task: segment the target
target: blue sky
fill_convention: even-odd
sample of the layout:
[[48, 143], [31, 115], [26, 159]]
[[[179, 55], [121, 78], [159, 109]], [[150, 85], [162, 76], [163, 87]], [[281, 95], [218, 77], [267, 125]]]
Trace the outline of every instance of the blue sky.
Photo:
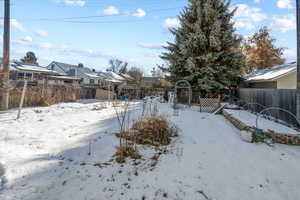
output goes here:
[[[54, 60], [74, 64], [82, 63], [86, 66], [100, 70], [105, 70], [109, 59], [113, 57], [128, 61], [131, 66], [137, 66], [143, 68], [145, 72], [149, 72], [156, 64], [162, 64], [159, 55], [162, 51], [161, 46], [168, 41], [172, 41], [172, 36], [168, 31], [168, 27], [175, 27], [179, 25], [177, 17], [181, 9], [187, 4], [187, 0], [12, 0], [12, 14], [11, 57], [15, 59], [22, 58], [27, 51], [35, 51], [41, 65], [46, 65]], [[286, 47], [285, 56], [289, 62], [295, 60], [296, 54], [296, 19], [295, 0], [232, 0], [232, 7], [239, 7], [234, 19], [236, 23], [237, 33], [247, 36], [252, 34], [266, 24], [272, 31], [272, 36], [276, 38], [278, 46]], [[0, 1], [1, 14], [3, 17], [3, 1]], [[1, 23], [0, 28], [1, 34], [4, 30]]]

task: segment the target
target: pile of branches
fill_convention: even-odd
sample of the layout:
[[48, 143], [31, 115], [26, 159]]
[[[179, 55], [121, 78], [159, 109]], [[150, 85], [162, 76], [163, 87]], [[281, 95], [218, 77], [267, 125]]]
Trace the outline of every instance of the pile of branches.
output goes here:
[[135, 147], [130, 145], [124, 145], [117, 147], [117, 150], [115, 154], [114, 153], [114, 157], [116, 157], [116, 161], [119, 163], [125, 163], [127, 157], [129, 157], [133, 159], [140, 159], [141, 157], [141, 156]]
[[130, 117], [129, 106], [128, 102], [121, 103], [116, 101], [113, 106], [119, 123], [119, 132], [115, 134], [120, 140], [120, 144], [117, 148], [117, 151], [114, 156], [118, 163], [124, 163], [127, 157], [134, 159], [140, 159], [141, 157], [138, 150], [138, 145], [149, 145], [157, 147], [169, 145], [171, 143], [172, 137], [178, 136], [178, 128], [174, 125], [166, 118], [158, 114], [157, 105], [150, 104], [150, 106], [143, 105], [143, 110], [141, 118], [136, 121], [131, 121]]
[[128, 132], [118, 133], [117, 136], [133, 142], [137, 144], [149, 145], [156, 146], [166, 145], [170, 144], [172, 136], [173, 137], [179, 136], [178, 135], [178, 128], [174, 125], [169, 122], [165, 117], [158, 115], [152, 115], [147, 118], [135, 122], [132, 127], [132, 131]]

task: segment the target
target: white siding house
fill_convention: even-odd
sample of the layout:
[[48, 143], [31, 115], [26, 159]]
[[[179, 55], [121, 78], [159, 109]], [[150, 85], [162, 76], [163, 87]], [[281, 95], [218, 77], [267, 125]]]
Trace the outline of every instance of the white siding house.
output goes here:
[[100, 83], [101, 77], [98, 76], [97, 73], [88, 68], [83, 66], [84, 65], [74, 65], [63, 63], [57, 62], [53, 61], [55, 62], [50, 63], [47, 68], [53, 70], [57, 71], [62, 74], [66, 76], [73, 76], [79, 78], [81, 78], [83, 84], [86, 85], [99, 85]]
[[296, 89], [296, 75], [297, 63], [295, 62], [291, 62], [293, 63], [290, 63], [273, 67], [261, 70], [257, 70], [245, 76], [246, 81], [251, 88], [267, 88], [288, 89]]

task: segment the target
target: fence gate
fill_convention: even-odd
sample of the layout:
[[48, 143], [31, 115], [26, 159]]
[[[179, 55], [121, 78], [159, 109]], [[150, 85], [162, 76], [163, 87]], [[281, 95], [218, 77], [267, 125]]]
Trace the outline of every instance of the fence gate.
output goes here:
[[178, 99], [178, 89], [188, 89], [188, 94], [187, 92], [188, 98], [188, 103], [190, 107], [191, 105], [192, 91], [191, 86], [189, 82], [185, 80], [179, 80], [181, 81], [177, 81], [175, 85], [175, 99], [174, 103], [177, 103]]

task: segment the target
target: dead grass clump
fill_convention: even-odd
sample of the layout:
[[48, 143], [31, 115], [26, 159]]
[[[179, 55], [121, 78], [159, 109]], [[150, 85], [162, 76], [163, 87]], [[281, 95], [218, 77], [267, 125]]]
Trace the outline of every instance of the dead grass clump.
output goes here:
[[170, 144], [172, 136], [173, 137], [179, 136], [178, 135], [178, 131], [177, 127], [171, 124], [168, 120], [161, 116], [155, 115], [151, 115], [150, 117], [142, 120], [140, 120], [134, 123], [132, 127], [133, 133], [129, 134], [124, 133], [120, 134], [117, 134], [117, 136], [134, 142], [134, 143], [141, 144], [151, 145], [155, 146], [166, 145]]
[[33, 111], [36, 113], [42, 113], [43, 111], [38, 109]]
[[50, 97], [48, 98], [41, 98], [39, 102], [39, 105], [48, 107], [49, 106], [53, 105], [54, 103], [55, 105], [55, 99]]
[[129, 157], [133, 159], [140, 159], [141, 157], [141, 156], [136, 149], [131, 146], [119, 146], [121, 147], [117, 147], [117, 150], [114, 156], [116, 157], [116, 161], [119, 163], [125, 163], [127, 157]]

